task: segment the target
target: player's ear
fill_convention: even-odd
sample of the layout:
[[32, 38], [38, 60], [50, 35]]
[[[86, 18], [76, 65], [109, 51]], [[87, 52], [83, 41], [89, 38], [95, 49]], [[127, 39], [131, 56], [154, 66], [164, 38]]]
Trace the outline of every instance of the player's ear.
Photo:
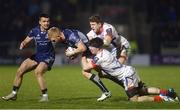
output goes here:
[[99, 27], [103, 26], [102, 25], [102, 23], [98, 23]]
[[41, 24], [41, 19], [39, 19], [39, 24]]

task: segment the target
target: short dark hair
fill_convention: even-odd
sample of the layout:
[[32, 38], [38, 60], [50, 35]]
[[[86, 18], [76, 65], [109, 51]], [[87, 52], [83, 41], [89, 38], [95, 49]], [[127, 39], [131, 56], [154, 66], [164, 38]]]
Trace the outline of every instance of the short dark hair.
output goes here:
[[39, 21], [42, 17], [49, 18], [49, 15], [45, 13], [41, 13], [39, 16]]
[[103, 22], [102, 18], [98, 15], [94, 15], [90, 17], [89, 18], [89, 22], [90, 22], [103, 23]]
[[103, 40], [101, 38], [97, 37], [95, 38], [94, 38], [91, 40], [90, 41], [89, 45], [93, 47], [100, 48], [102, 48], [103, 44]]

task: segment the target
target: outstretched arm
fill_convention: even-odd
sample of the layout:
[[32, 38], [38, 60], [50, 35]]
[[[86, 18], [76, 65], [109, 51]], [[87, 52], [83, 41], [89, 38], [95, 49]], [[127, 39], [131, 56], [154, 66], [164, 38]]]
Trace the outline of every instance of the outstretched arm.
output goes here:
[[34, 38], [29, 37], [28, 35], [21, 43], [19, 49], [21, 50], [30, 43], [30, 41]]

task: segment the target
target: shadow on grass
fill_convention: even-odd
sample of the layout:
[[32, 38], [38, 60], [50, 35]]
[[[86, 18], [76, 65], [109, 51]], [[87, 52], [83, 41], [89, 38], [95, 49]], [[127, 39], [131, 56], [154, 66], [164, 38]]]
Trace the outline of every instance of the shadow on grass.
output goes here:
[[[74, 97], [72, 98], [60, 98], [52, 99], [51, 102], [54, 103], [64, 103], [71, 102], [75, 103], [80, 102], [95, 102], [93, 101], [97, 102], [97, 97]], [[124, 102], [128, 101], [126, 97], [113, 97], [109, 98], [102, 102], [114, 102], [112, 103], [116, 102], [114, 103], [120, 102]]]

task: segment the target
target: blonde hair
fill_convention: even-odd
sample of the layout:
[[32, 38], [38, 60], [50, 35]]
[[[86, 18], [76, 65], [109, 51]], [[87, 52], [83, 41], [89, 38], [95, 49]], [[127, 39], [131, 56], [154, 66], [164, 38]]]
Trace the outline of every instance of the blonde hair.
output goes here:
[[51, 38], [59, 36], [61, 34], [61, 30], [59, 28], [55, 27], [51, 27], [48, 31], [48, 38]]

